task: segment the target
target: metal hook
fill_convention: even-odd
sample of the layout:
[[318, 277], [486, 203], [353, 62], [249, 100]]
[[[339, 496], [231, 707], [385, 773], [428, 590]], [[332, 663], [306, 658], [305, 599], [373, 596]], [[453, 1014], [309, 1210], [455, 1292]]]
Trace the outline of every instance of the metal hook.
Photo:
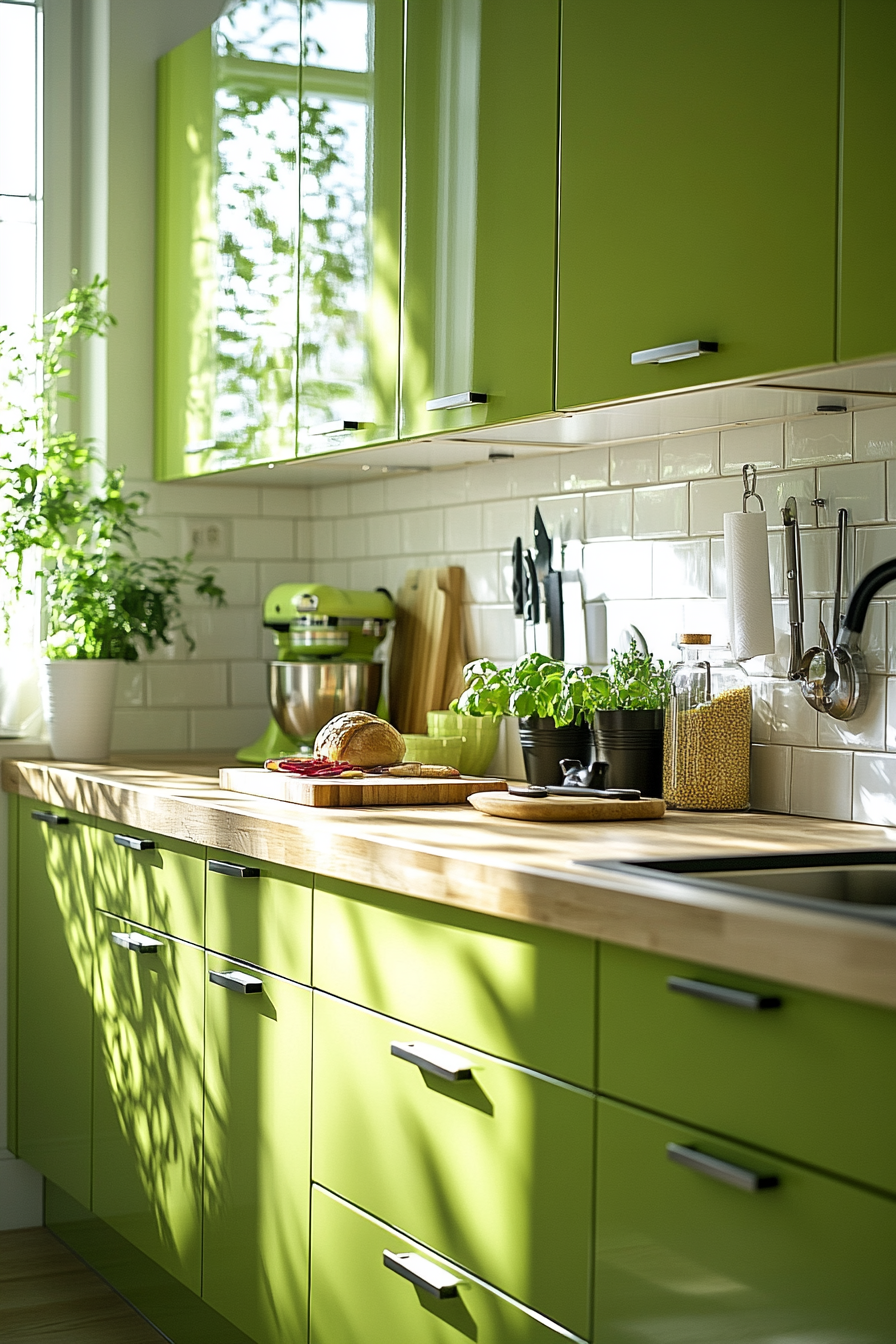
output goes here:
[[766, 511], [762, 497], [756, 492], [757, 470], [755, 464], [748, 463], [743, 465], [742, 472], [744, 489], [742, 509], [744, 513], [748, 512], [748, 501], [752, 498], [757, 499], [761, 511]]

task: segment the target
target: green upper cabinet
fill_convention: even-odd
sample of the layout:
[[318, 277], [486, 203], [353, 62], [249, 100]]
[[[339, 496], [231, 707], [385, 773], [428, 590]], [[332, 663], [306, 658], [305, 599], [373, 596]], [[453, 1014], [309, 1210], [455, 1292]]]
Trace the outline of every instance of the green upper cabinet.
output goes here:
[[896, 43], [896, 9], [890, 0], [844, 0], [844, 31], [840, 290], [838, 358], [845, 361], [896, 351], [896, 253], [892, 223], [896, 214], [896, 83], [893, 78], [892, 59]]
[[301, 201], [299, 323], [299, 454], [304, 456], [395, 439], [397, 434], [400, 260], [403, 15], [403, 0], [306, 0], [302, 18], [301, 127]]
[[[405, 199], [401, 360], [401, 435], [409, 437], [496, 423], [550, 411], [553, 392], [559, 0], [406, 0]], [[471, 394], [489, 400], [471, 404]]]
[[23, 798], [12, 800], [19, 810], [17, 936], [18, 999], [17, 1004], [16, 1153], [85, 1205], [90, 1203], [92, 1052], [92, 992], [94, 939], [87, 832], [82, 818]]
[[240, 0], [209, 28], [164, 57], [159, 64], [156, 401], [156, 475], [163, 479], [195, 475], [254, 462], [294, 457], [296, 449], [296, 312], [298, 285], [300, 14], [298, 0]]
[[[838, 134], [839, 0], [755, 0], [747, 5], [720, 4], [715, 0], [636, 0], [563, 0], [557, 405], [564, 408], [829, 362], [834, 358]], [[673, 363], [632, 363], [632, 354], [697, 340], [718, 345], [718, 352]]]

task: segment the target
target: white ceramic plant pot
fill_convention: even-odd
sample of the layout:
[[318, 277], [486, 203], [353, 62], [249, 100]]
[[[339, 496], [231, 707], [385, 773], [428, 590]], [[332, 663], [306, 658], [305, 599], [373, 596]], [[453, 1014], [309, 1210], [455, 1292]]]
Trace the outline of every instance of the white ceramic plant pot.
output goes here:
[[44, 660], [41, 669], [41, 689], [52, 754], [56, 759], [88, 763], [106, 761], [110, 751], [112, 723], [119, 659], [84, 659], [80, 660]]

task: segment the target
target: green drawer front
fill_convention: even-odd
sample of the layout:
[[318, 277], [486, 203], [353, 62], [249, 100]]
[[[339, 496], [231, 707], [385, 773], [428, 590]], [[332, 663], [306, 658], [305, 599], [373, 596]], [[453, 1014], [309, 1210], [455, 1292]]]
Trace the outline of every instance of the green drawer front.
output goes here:
[[[317, 1187], [312, 1194], [312, 1257], [310, 1331], [311, 1344], [424, 1344], [458, 1344], [465, 1338], [484, 1344], [557, 1344], [559, 1335], [546, 1324], [454, 1269], [429, 1251], [334, 1198]], [[440, 1298], [413, 1284], [384, 1265], [384, 1251], [396, 1255], [418, 1254], [427, 1264], [419, 1268], [431, 1275], [430, 1265], [461, 1280], [456, 1295]]]
[[[603, 1099], [598, 1108], [597, 1254], [595, 1288], [595, 1338], [602, 1344], [632, 1344], [633, 1339], [673, 1341], [689, 1344], [852, 1344], [891, 1344], [896, 1335], [896, 1202], [842, 1182]], [[670, 1143], [766, 1177], [778, 1177], [778, 1186], [748, 1192], [672, 1162], [666, 1153]]]
[[[94, 1082], [93, 1211], [195, 1293], [200, 1292], [200, 1198], [202, 1169], [204, 953], [199, 949], [99, 913], [97, 919], [96, 1033]], [[133, 952], [113, 942], [112, 933], [150, 937], [163, 945], [153, 952]]]
[[[495, 1286], [580, 1334], [587, 1334], [590, 1311], [591, 1180], [595, 1097], [319, 993], [314, 1003], [314, 1180], [459, 1262]], [[450, 1082], [390, 1053], [393, 1042], [435, 1046], [472, 1066], [472, 1079]]]
[[534, 1069], [588, 1087], [594, 1087], [594, 1030], [596, 951], [594, 942], [568, 934], [480, 915], [330, 879], [315, 882], [314, 949], [314, 985], [372, 1009]]
[[[204, 944], [204, 848], [153, 834], [133, 827], [99, 822], [93, 834], [95, 874], [94, 904], [97, 908], [200, 945]], [[152, 842], [153, 847], [142, 851], [125, 847], [115, 842], [114, 835]]]
[[249, 876], [225, 875], [208, 868], [206, 879], [206, 941], [208, 947], [225, 956], [248, 962], [293, 980], [310, 984], [311, 966], [311, 875], [274, 864], [222, 851], [209, 850], [208, 863], [222, 863], [249, 870]]
[[[18, 957], [16, 1111], [17, 1127], [15, 1152], [71, 1195], [89, 1204], [91, 1147], [93, 923], [89, 865], [89, 832], [76, 815], [23, 798], [19, 803]], [[68, 825], [49, 824], [40, 817], [67, 817]]]
[[203, 1299], [260, 1344], [301, 1344], [307, 1332], [308, 1226], [310, 1174], [311, 994], [307, 988], [209, 955], [207, 972], [248, 975], [263, 984], [260, 992], [243, 993], [206, 979], [205, 1213], [203, 1239]]
[[[896, 1012], [605, 944], [600, 950], [599, 1091], [885, 1189], [896, 1192]], [[750, 1011], [669, 991], [666, 980], [670, 975], [780, 997], [781, 1007]]]

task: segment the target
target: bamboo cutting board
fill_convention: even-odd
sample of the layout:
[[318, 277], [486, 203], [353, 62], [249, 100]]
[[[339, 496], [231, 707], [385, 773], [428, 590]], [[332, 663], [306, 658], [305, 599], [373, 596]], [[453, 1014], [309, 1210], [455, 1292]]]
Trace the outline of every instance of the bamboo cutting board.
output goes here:
[[492, 816], [530, 821], [569, 822], [620, 821], [659, 819], [665, 812], [665, 805], [662, 799], [645, 798], [630, 801], [550, 796], [543, 798], [524, 798], [504, 792], [471, 796], [468, 800], [476, 810]]
[[362, 779], [310, 779], [260, 768], [224, 768], [219, 771], [219, 786], [229, 791], [312, 807], [410, 806], [460, 804], [473, 794], [483, 791], [506, 790], [505, 780], [464, 777], [439, 779], [381, 776]]

